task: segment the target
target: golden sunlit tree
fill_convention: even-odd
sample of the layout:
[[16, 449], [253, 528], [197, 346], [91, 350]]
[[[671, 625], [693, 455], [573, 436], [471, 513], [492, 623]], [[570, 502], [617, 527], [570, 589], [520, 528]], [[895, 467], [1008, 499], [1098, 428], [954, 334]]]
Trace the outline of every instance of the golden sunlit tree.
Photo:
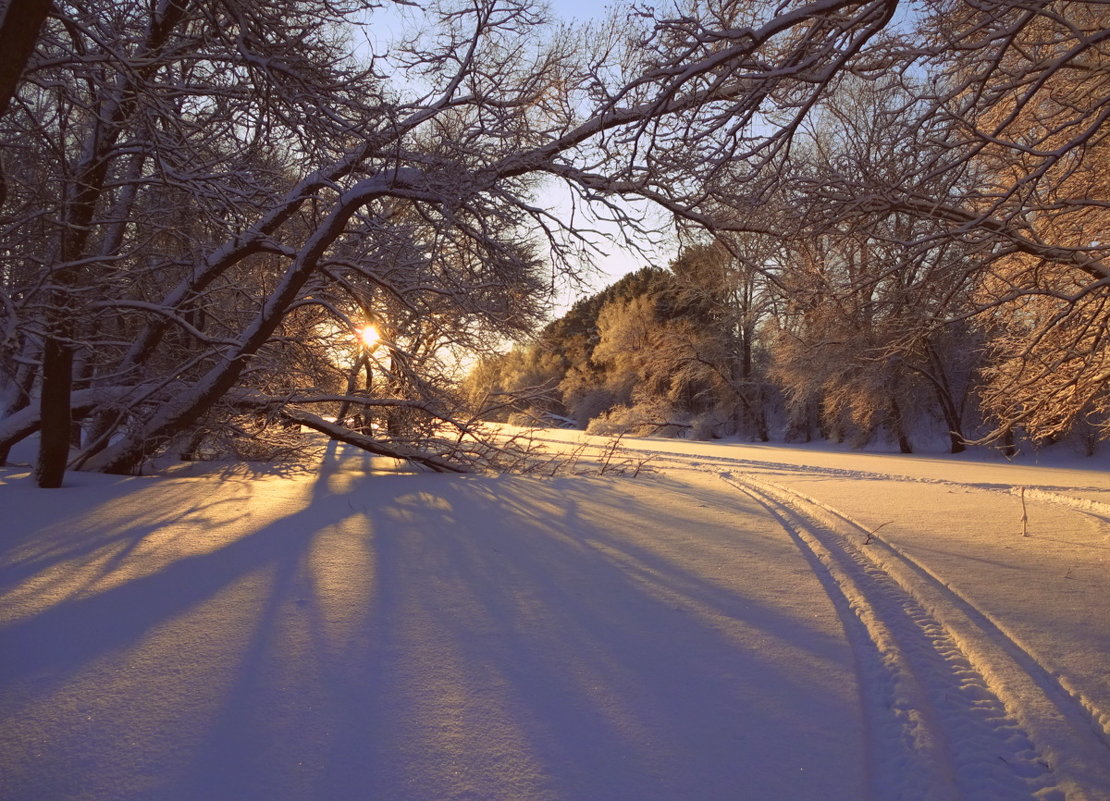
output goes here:
[[1078, 425], [1092, 436], [1110, 437], [1110, 222], [1110, 141], [1105, 127], [1110, 105], [1110, 9], [1104, 4], [1055, 1], [1017, 30], [994, 79], [986, 82], [990, 100], [979, 115], [969, 118], [969, 136], [982, 144], [976, 158], [983, 187], [982, 202], [993, 214], [1010, 220], [1021, 237], [1037, 247], [1014, 245], [996, 260], [982, 286], [980, 303], [1001, 309], [990, 317], [998, 328], [983, 394], [987, 412], [1005, 429], [1019, 426], [1036, 438], [1059, 437]]

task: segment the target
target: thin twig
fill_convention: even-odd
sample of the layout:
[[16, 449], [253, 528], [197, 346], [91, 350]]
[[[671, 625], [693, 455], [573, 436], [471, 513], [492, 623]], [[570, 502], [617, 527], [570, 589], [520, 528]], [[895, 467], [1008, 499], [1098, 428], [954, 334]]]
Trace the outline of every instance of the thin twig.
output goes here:
[[876, 533], [882, 528], [894, 521], [886, 521], [868, 532], [867, 536], [863, 544], [867, 545], [871, 544], [873, 538]]

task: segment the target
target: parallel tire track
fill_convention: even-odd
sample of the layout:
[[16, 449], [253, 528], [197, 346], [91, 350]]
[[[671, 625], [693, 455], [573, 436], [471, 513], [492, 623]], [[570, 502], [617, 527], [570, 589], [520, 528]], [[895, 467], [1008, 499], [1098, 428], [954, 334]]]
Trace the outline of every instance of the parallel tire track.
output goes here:
[[863, 529], [836, 510], [781, 487], [750, 477], [718, 472], [728, 484], [754, 497], [780, 522], [812, 564], [840, 615], [856, 658], [868, 738], [872, 795], [875, 801], [1016, 801], [1023, 799], [1082, 801], [1110, 800], [1110, 746], [1089, 713], [1044, 668], [970, 604], [910, 560], [877, 539], [863, 547]]

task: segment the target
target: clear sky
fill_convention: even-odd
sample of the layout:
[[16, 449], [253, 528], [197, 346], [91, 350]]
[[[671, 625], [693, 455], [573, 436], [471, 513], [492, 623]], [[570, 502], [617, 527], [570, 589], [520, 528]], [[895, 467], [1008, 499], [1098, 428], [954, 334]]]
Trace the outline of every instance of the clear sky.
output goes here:
[[548, 0], [548, 4], [554, 13], [561, 17], [568, 19], [587, 20], [603, 16], [611, 4], [598, 0]]

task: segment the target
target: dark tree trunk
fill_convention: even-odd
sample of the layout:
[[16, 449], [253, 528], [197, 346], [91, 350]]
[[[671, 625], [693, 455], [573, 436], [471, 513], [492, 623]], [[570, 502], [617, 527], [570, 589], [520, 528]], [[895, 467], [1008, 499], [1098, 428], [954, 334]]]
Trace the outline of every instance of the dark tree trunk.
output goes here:
[[901, 411], [900, 407], [896, 399], [892, 399], [891, 406], [891, 410], [892, 426], [898, 442], [900, 452], [904, 454], [910, 454], [914, 452], [905, 430], [904, 420]]
[[167, 5], [161, 19], [153, 21], [147, 42], [140, 55], [149, 62], [106, 93], [98, 104], [98, 118], [88, 138], [95, 145], [76, 166], [66, 196], [60, 254], [62, 262], [51, 277], [55, 286], [42, 361], [42, 391], [40, 448], [36, 476], [39, 487], [59, 487], [63, 478], [68, 457], [71, 434], [70, 395], [73, 389], [72, 321], [68, 312], [68, 290], [81, 285], [84, 277], [77, 264], [85, 255], [97, 206], [101, 201], [111, 160], [108, 156], [123, 132], [123, 126], [134, 110], [136, 78], [144, 78], [159, 68], [156, 57], [166, 43], [175, 26], [184, 19], [185, 3], [174, 2]]
[[933, 383], [934, 393], [948, 429], [950, 441], [950, 452], [954, 454], [963, 452], [966, 447], [966, 441], [962, 432], [962, 423], [961, 416], [951, 395], [947, 388]]
[[[360, 374], [364, 367], [367, 375], [366, 388], [370, 390], [372, 379], [372, 368], [369, 358], [361, 349], [347, 377], [347, 381], [345, 394], [352, 397], [358, 389]], [[342, 426], [350, 413], [352, 402], [348, 400], [341, 401], [336, 417], [336, 422]]]
[[[0, 25], [0, 116], [6, 112], [15, 93], [26, 64], [32, 53], [42, 25], [52, 7], [52, 0], [9, 0]], [[3, 171], [0, 165], [0, 207], [5, 203], [7, 192], [7, 186]], [[0, 459], [0, 464], [4, 464], [4, 459]]]
[[[758, 386], [753, 387], [752, 379], [753, 369], [751, 340], [746, 332], [740, 338], [738, 343], [739, 357], [732, 359], [731, 382], [734, 395], [739, 402], [734, 408], [733, 419], [738, 434], [743, 433], [762, 442], [769, 441], [763, 393]], [[753, 388], [754, 400], [749, 398], [745, 390], [748, 386]]]
[[42, 385], [40, 405], [40, 417], [41, 421], [39, 455], [35, 471], [35, 475], [38, 486], [44, 488], [56, 488], [61, 486], [67, 463], [71, 438], [71, 410], [70, 406], [73, 356], [71, 346], [49, 336], [44, 343], [42, 362]]
[[23, 71], [32, 53], [42, 25], [52, 7], [52, 0], [9, 0], [0, 27], [0, 115], [5, 112], [16, 90]]
[[934, 346], [929, 342], [927, 351], [932, 368], [932, 373], [923, 373], [933, 386], [934, 394], [946, 423], [950, 440], [950, 452], [954, 454], [963, 452], [966, 447], [966, 441], [962, 431], [962, 414], [953, 395], [953, 391], [942, 359]]

